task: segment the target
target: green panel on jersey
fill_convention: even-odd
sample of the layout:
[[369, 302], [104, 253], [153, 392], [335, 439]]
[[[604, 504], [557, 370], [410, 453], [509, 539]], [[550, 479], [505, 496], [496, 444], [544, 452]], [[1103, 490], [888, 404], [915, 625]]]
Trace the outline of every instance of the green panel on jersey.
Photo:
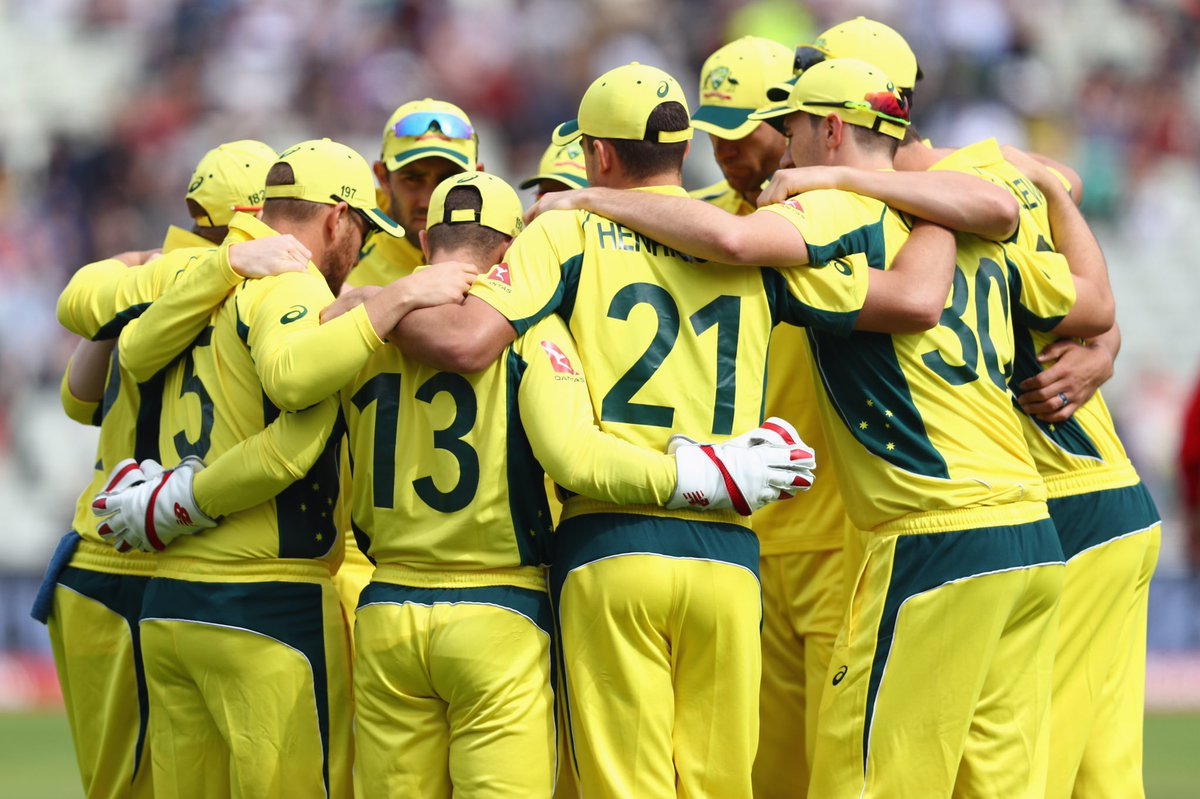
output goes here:
[[569, 259], [561, 265], [563, 291], [561, 299], [557, 309], [559, 315], [565, 322], [569, 324], [576, 300], [583, 259], [584, 255], [580, 254]]
[[137, 318], [150, 307], [150, 303], [141, 303], [118, 312], [114, 318], [100, 328], [91, 340], [96, 341], [107, 340], [117, 338], [125, 326], [131, 321]]
[[915, 405], [907, 378], [898, 360], [891, 335], [856, 331], [850, 338], [841, 338], [809, 328], [809, 337], [818, 370], [833, 407], [849, 431], [868, 451], [900, 469], [923, 476], [950, 479], [945, 458], [932, 446], [923, 420]]
[[513, 529], [522, 565], [543, 565], [550, 562], [552, 526], [544, 485], [543, 470], [534, 455], [521, 421], [518, 399], [520, 384], [527, 365], [511, 346], [506, 355], [507, 476], [508, 496]]
[[889, 209], [884, 206], [879, 219], [848, 232], [825, 244], [806, 243], [810, 264], [820, 266], [857, 253], [864, 253], [870, 267], [883, 269], [886, 263], [886, 251], [883, 220]]
[[[307, 474], [287, 487], [274, 498], [278, 531], [278, 557], [314, 559], [326, 556], [339, 539], [334, 516], [334, 509], [340, 488], [339, 467], [339, 447], [345, 431], [345, 420], [339, 408], [337, 420], [323, 450]], [[281, 413], [263, 393], [264, 426], [269, 425]]]
[[1095, 443], [1079, 422], [1073, 417], [1063, 422], [1048, 423], [1026, 414], [1015, 399], [1021, 391], [1019, 387], [1022, 382], [1041, 373], [1042, 369], [1036, 358], [1037, 350], [1029, 329], [1015, 325], [1014, 330], [1015, 355], [1010, 386], [1013, 396], [1013, 404], [1018, 413], [1027, 416], [1043, 434], [1059, 448], [1072, 456], [1100, 461], [1102, 457]]

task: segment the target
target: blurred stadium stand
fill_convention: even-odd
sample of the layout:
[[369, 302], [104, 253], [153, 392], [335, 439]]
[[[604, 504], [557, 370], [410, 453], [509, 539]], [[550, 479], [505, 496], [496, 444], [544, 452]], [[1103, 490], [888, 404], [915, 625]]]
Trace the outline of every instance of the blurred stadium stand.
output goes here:
[[[1200, 206], [1200, 4], [1192, 0], [1089, 0], [1084, 14], [1075, 0], [756, 0], [418, 0], [8, 0], [0, 8], [0, 219], [0, 507], [6, 512], [0, 544], [0, 664], [1, 673], [20, 657], [46, 654], [46, 636], [26, 615], [41, 567], [70, 518], [76, 493], [86, 482], [95, 435], [66, 420], [58, 409], [57, 382], [73, 342], [54, 322], [54, 300], [74, 268], [100, 256], [157, 245], [167, 224], [185, 220], [184, 186], [198, 156], [220, 141], [254, 136], [278, 147], [312, 136], [330, 136], [375, 157], [382, 123], [400, 102], [427, 96], [449, 99], [466, 109], [479, 131], [486, 168], [516, 182], [532, 172], [553, 125], [574, 115], [579, 96], [595, 74], [630, 59], [661, 66], [679, 77], [693, 100], [704, 56], [729, 39], [750, 32], [796, 45], [835, 22], [861, 13], [889, 23], [909, 37], [927, 75], [919, 87], [913, 120], [937, 142], [956, 146], [989, 136], [1045, 152], [1077, 167], [1087, 186], [1085, 209], [1107, 253], [1125, 341], [1116, 374], [1106, 391], [1127, 445], [1168, 522], [1153, 598], [1150, 646], [1164, 657], [1151, 663], [1150, 681], [1189, 685], [1172, 670], [1185, 663], [1193, 701], [1200, 702], [1196, 665], [1200, 644], [1200, 590], [1182, 563], [1174, 464], [1183, 402], [1200, 366], [1200, 336], [1195, 331], [1200, 259], [1191, 237]], [[686, 180], [695, 187], [718, 178], [705, 137], [697, 137]]]

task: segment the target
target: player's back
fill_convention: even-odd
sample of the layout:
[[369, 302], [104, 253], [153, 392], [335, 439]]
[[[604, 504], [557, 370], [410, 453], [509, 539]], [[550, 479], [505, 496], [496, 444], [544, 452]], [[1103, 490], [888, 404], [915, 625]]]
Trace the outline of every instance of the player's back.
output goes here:
[[[286, 292], [288, 283], [325, 281], [310, 264], [309, 271], [243, 282], [217, 310], [190, 350], [166, 370], [159, 445], [164, 465], [171, 466], [191, 454], [209, 463], [240, 442], [264, 430], [281, 412], [262, 388], [252, 353], [256, 307], [274, 291]], [[320, 451], [312, 468], [276, 497], [225, 517], [219, 526], [201, 535], [180, 537], [162, 557], [189, 557], [223, 561], [251, 559], [303, 558], [339, 559], [340, 549], [333, 511], [338, 492], [336, 452], [337, 436], [331, 435], [339, 419], [335, 396], [298, 413], [311, 415], [316, 434], [301, 446]], [[297, 323], [316, 324], [306, 309], [299, 306], [271, 322], [281, 326]], [[334, 298], [325, 287], [329, 303]]]
[[[767, 350], [775, 319], [761, 270], [707, 263], [673, 250], [605, 218], [579, 211], [560, 223], [577, 226], [581, 252], [576, 266], [564, 270], [564, 295], [558, 312], [567, 322], [581, 354], [600, 428], [633, 443], [662, 452], [673, 434], [680, 433], [699, 440], [721, 441], [737, 430], [754, 428], [761, 420]], [[564, 519], [580, 512], [614, 511], [618, 508], [578, 497], [567, 502]], [[691, 515], [688, 511], [653, 509], [654, 515]], [[726, 521], [742, 521], [731, 513]]]
[[539, 566], [549, 561], [545, 547], [551, 531], [540, 465], [535, 461], [519, 417], [517, 391], [526, 363], [526, 347], [537, 325], [484, 370], [467, 375], [439, 371], [403, 355], [397, 347], [382, 347], [342, 393], [342, 405], [347, 424], [354, 471], [352, 525], [360, 544], [377, 564], [409, 567], [408, 579], [462, 585], [471, 571], [488, 570], [496, 580], [505, 569], [509, 581], [532, 576], [540, 587], [543, 579]]
[[[1025, 445], [1007, 387], [1014, 356], [1010, 295], [1013, 282], [1025, 281], [1032, 307], [1021, 312], [1044, 316], [1063, 315], [1075, 296], [1064, 265], [1048, 274], [1029, 255], [960, 233], [952, 288], [938, 326], [922, 333], [899, 335], [859, 332], [843, 338], [815, 329], [810, 332], [816, 366], [825, 390], [821, 411], [839, 458], [833, 461], [852, 521], [861, 529], [882, 532], [933, 532], [1032, 521], [1045, 516], [1045, 491]], [[881, 217], [899, 219], [876, 201], [842, 192], [811, 192], [799, 198], [804, 207], [821, 210], [803, 228], [812, 253], [838, 252], [846, 248], [845, 238], [858, 235], [862, 224]], [[887, 268], [895, 251], [882, 245], [850, 259], [864, 259], [871, 268]], [[820, 220], [832, 220], [823, 236], [816, 227]]]
[[[1067, 421], [1047, 424], [1021, 412], [1020, 417], [1027, 444], [1052, 496], [1071, 495], [1093, 490], [1134, 485], [1138, 477], [1115, 431], [1115, 426], [1102, 394], [1098, 392]], [[995, 139], [990, 139], [959, 150], [938, 163], [937, 168], [971, 171], [1007, 189], [1018, 201], [1020, 212], [1019, 227], [1012, 240], [1015, 247], [1036, 251], [1055, 251], [1045, 195], [1016, 167], [1007, 161]], [[1059, 337], [1043, 326], [1024, 324], [1018, 319], [1014, 332], [1015, 350], [1011, 383], [1016, 392], [1021, 382], [1040, 373], [1046, 366], [1037, 361], [1037, 355]], [[1013, 288], [1019, 296], [1024, 288], [1018, 284]]]

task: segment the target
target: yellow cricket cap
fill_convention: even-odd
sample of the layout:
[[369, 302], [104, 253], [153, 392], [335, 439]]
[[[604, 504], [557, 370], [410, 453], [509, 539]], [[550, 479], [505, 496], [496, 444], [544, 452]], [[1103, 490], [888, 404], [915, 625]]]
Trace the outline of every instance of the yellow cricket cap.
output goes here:
[[265, 199], [289, 198], [332, 205], [342, 201], [361, 212], [373, 227], [394, 237], [402, 237], [405, 230], [377, 207], [374, 176], [369, 165], [357, 152], [345, 145], [324, 138], [302, 142], [286, 149], [279, 156], [276, 163], [285, 163], [292, 167], [294, 184], [265, 186]]
[[[850, 58], [861, 60], [882, 70], [899, 88], [911, 91], [922, 74], [912, 49], [899, 33], [885, 24], [860, 16], [832, 27], [824, 32], [810, 45], [802, 45], [796, 48], [793, 69], [797, 75], [805, 69], [827, 59]], [[768, 98], [773, 102], [784, 100], [791, 83], [772, 87], [768, 92]]]
[[[449, 177], [438, 184], [431, 196], [427, 218], [427, 230], [439, 224], [479, 224], [514, 238], [524, 227], [522, 204], [515, 190], [503, 179], [488, 173], [474, 172], [469, 174]], [[482, 201], [481, 210], [459, 209], [450, 211], [448, 219], [445, 205], [447, 196], [451, 190], [462, 187], [472, 187], [479, 191]]]
[[439, 157], [449, 161], [464, 171], [475, 171], [477, 162], [477, 138], [468, 116], [457, 106], [448, 102], [427, 98], [407, 103], [397, 108], [389, 119], [383, 133], [381, 160], [389, 171], [394, 171], [412, 162], [426, 158]]
[[769, 87], [789, 78], [792, 73], [793, 51], [780, 43], [761, 37], [745, 36], [720, 48], [707, 59], [702, 68], [699, 91], [700, 105], [691, 118], [694, 127], [723, 139], [734, 140], [743, 138], [753, 132], [761, 122], [749, 119], [749, 113], [767, 104], [767, 91]]
[[537, 174], [519, 184], [519, 189], [529, 189], [543, 180], [557, 181], [571, 188], [584, 188], [588, 186], [582, 148], [578, 140], [574, 140], [563, 145], [551, 143], [544, 153], [539, 163]]
[[769, 120], [800, 111], [823, 117], [833, 112], [847, 123], [868, 128], [902, 140], [910, 123], [907, 103], [887, 76], [878, 68], [856, 59], [838, 58], [819, 63], [807, 69], [795, 80], [785, 101], [781, 104], [764, 108], [752, 114], [751, 119]]
[[[657, 68], [633, 62], [604, 73], [591, 84], [581, 100], [577, 119], [563, 123], [555, 129], [552, 138], [554, 144], [563, 145], [575, 140], [584, 134], [597, 138], [635, 140], [645, 140], [647, 123], [650, 115], [660, 104], [672, 101], [680, 103], [687, 110], [687, 102], [679, 83], [667, 73]], [[657, 143], [675, 143], [690, 140], [694, 131], [690, 125], [680, 131], [662, 131], [657, 134]]]
[[239, 211], [258, 211], [264, 199], [263, 194], [267, 173], [279, 156], [270, 146], [255, 140], [239, 140], [222, 144], [206, 153], [197, 166], [190, 181], [186, 198], [195, 201], [204, 211], [206, 215], [193, 219], [196, 225], [202, 227], [220, 227], [228, 225], [234, 214]]

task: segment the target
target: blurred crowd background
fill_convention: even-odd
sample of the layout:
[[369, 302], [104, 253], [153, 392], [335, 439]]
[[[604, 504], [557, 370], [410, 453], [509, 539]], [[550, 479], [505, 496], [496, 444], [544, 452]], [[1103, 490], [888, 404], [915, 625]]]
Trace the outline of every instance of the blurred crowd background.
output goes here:
[[[553, 125], [574, 116], [579, 97], [597, 73], [632, 60], [660, 66], [679, 78], [694, 105], [701, 63], [715, 48], [747, 32], [794, 45], [857, 13], [887, 22], [909, 38], [924, 71], [914, 107], [915, 124], [941, 145], [962, 145], [990, 136], [1049, 154], [1076, 167], [1085, 181], [1085, 210], [1107, 253], [1125, 345], [1106, 393], [1130, 452], [1167, 520], [1163, 553], [1152, 599], [1151, 646], [1164, 655], [1200, 650], [1200, 589], [1189, 575], [1178, 465], [1184, 406], [1200, 370], [1200, 334], [1195, 323], [1200, 295], [1200, 249], [1194, 244], [1200, 206], [1200, 1], [1189, 0], [516, 0], [0, 0], [0, 360], [0, 509], [0, 673], [13, 659], [46, 657], [45, 632], [27, 618], [28, 604], [54, 541], [67, 529], [76, 495], [90, 474], [95, 434], [64, 419], [56, 391], [73, 340], [54, 321], [54, 300], [75, 268], [110, 253], [158, 246], [167, 224], [188, 222], [183, 197], [194, 164], [207, 149], [225, 140], [256, 137], [278, 148], [310, 137], [330, 136], [376, 159], [385, 118], [402, 102], [429, 96], [452, 101], [467, 111], [479, 134], [485, 168], [515, 182], [531, 175]], [[704, 136], [697, 137], [686, 175], [690, 189], [719, 179]], [[0, 707], [22, 700], [11, 679], [0, 691]]]

